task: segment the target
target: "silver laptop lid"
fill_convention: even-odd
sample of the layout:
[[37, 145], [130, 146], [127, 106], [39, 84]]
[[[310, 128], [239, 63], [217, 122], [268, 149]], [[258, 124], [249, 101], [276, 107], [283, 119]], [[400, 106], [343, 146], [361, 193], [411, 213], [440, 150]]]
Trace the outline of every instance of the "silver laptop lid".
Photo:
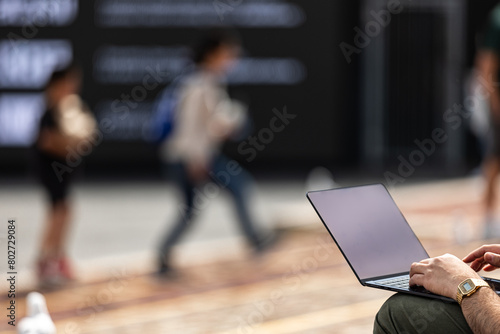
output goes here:
[[385, 187], [381, 184], [310, 192], [307, 195], [313, 206], [332, 236], [346, 259], [360, 281], [393, 274], [407, 272], [413, 262], [417, 262], [429, 256], [398, 208]]

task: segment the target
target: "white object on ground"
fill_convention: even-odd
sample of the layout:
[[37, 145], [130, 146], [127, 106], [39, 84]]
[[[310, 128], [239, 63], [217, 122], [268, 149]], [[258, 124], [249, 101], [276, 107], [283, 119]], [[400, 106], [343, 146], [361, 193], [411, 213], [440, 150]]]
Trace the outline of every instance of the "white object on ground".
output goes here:
[[56, 329], [54, 324], [48, 312], [45, 299], [43, 295], [37, 292], [30, 292], [27, 297], [27, 317], [21, 319], [18, 325], [18, 334], [56, 334]]

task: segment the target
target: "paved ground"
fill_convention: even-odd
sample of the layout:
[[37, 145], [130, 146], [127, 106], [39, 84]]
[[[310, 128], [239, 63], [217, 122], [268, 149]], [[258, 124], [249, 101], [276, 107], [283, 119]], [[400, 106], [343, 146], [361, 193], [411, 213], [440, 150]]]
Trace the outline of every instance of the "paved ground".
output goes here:
[[[82, 267], [82, 275], [86, 275], [89, 267], [99, 268], [111, 262], [116, 263], [134, 258], [138, 266], [150, 267], [150, 261], [162, 234], [168, 230], [176, 217], [179, 209], [178, 194], [173, 187], [166, 183], [157, 182], [137, 183], [81, 184], [76, 186], [73, 192], [74, 220], [69, 243], [70, 256], [75, 259], [77, 267]], [[226, 247], [233, 245], [236, 253], [244, 253], [246, 249], [241, 237], [231, 200], [223, 191], [214, 195], [207, 193], [206, 204], [200, 202], [204, 208], [194, 227], [183, 241], [178, 259], [180, 265], [185, 264], [203, 263], [215, 258], [227, 257]], [[5, 222], [0, 229], [0, 236], [5, 236], [7, 230], [6, 223], [9, 218], [15, 218], [17, 223], [18, 251], [17, 255], [18, 269], [23, 272], [24, 284], [31, 285], [33, 281], [32, 268], [44, 222], [45, 209], [44, 194], [39, 187], [31, 185], [5, 187], [0, 190], [0, 219]], [[280, 225], [289, 226], [315, 222], [314, 215], [305, 198], [305, 189], [302, 182], [280, 182], [260, 184], [254, 191], [252, 205], [256, 220], [263, 229], [269, 229]], [[201, 253], [196, 250], [207, 248], [211, 251]], [[0, 262], [0, 268], [4, 269], [5, 264]], [[199, 246], [206, 243], [207, 247]]]
[[[176, 211], [175, 192], [164, 184], [142, 184], [138, 183], [79, 186], [75, 192], [75, 221], [70, 248], [81, 279], [73, 285], [62, 290], [46, 293], [49, 309], [60, 333], [330, 333], [370, 333], [376, 310], [391, 293], [361, 287], [305, 200], [303, 183], [263, 183], [258, 188], [259, 200], [255, 207], [263, 225], [280, 227], [286, 230], [281, 242], [264, 256], [256, 257], [249, 252], [233, 224], [232, 213], [223, 196], [216, 196], [207, 206], [206, 214], [177, 251], [176, 263], [180, 270], [180, 278], [170, 282], [159, 282], [150, 276], [154, 244]], [[480, 195], [481, 183], [476, 177], [404, 186], [390, 191], [431, 256], [450, 251], [460, 256], [484, 241], [478, 240], [481, 217]], [[1, 219], [16, 218], [18, 225], [18, 258], [20, 263], [17, 301], [19, 318], [24, 314], [24, 295], [34, 287], [31, 264], [36, 255], [36, 248], [42, 223], [43, 205], [39, 188], [16, 187], [0, 190]], [[9, 329], [4, 318], [0, 324], [0, 331], [5, 333]], [[1, 309], [5, 309], [6, 297], [4, 291], [0, 296]], [[473, 237], [464, 239], [459, 231], [469, 231]], [[5, 264], [1, 263], [2, 274], [6, 271]], [[6, 288], [2, 278], [2, 292]]]

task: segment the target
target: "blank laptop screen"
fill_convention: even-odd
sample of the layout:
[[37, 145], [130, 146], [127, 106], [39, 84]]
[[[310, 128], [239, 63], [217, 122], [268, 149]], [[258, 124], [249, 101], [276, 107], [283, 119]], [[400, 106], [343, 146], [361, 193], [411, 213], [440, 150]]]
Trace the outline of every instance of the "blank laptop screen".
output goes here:
[[308, 196], [360, 280], [381, 276], [409, 271], [410, 265], [428, 257], [426, 252], [384, 186], [380, 184], [374, 185], [310, 192]]

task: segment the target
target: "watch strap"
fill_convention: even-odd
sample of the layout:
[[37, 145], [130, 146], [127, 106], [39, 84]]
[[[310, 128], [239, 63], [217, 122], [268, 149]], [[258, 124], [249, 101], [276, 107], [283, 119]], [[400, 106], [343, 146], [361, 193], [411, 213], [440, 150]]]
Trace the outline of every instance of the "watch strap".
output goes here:
[[[485, 281], [481, 279], [470, 278], [465, 280], [460, 283], [457, 289], [457, 302], [461, 305], [463, 298], [466, 297], [470, 296], [476, 292], [479, 288], [484, 287], [490, 287]], [[461, 292], [460, 286], [467, 282], [467, 281], [472, 282], [474, 286], [473, 285], [473, 289], [466, 293]]]

